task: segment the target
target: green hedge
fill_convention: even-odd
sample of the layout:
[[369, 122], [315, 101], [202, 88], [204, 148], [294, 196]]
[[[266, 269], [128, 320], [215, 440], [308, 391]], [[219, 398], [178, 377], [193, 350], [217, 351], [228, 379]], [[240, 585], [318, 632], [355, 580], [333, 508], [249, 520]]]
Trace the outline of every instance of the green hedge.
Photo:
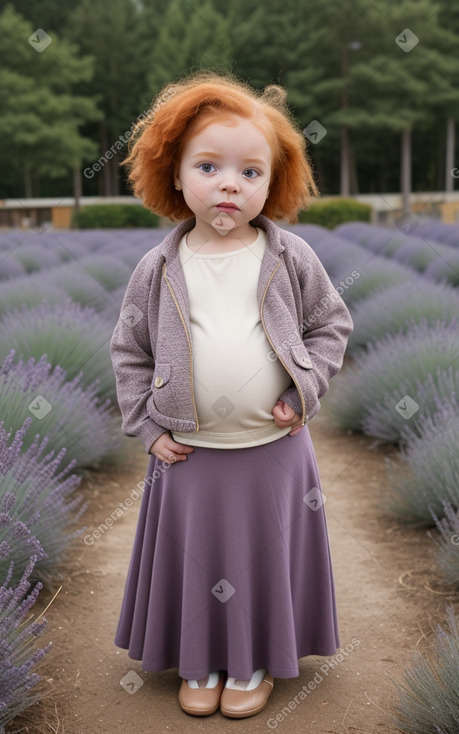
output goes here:
[[372, 209], [370, 205], [364, 204], [351, 199], [342, 198], [325, 202], [316, 202], [311, 204], [310, 209], [299, 212], [299, 222], [309, 224], [313, 224], [332, 229], [346, 222], [353, 221], [359, 221], [370, 222]]
[[116, 228], [139, 227], [143, 228], [159, 226], [159, 217], [140, 205], [132, 204], [99, 204], [85, 207], [75, 212], [73, 217], [72, 226], [80, 229], [91, 228]]

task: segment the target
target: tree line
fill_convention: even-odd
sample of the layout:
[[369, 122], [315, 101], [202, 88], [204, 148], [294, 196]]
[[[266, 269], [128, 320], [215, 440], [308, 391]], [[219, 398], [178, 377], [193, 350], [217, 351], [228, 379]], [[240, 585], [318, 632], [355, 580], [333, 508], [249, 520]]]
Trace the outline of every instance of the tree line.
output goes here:
[[156, 0], [16, 0], [0, 13], [0, 161], [2, 171], [0, 197], [91, 195], [115, 195], [129, 193], [124, 172], [119, 165], [126, 152], [129, 132], [138, 116], [145, 112], [164, 84], [200, 67], [232, 72], [259, 90], [269, 83], [280, 83], [287, 89], [290, 108], [309, 141], [309, 149], [321, 194], [349, 194], [414, 190], [453, 191], [458, 163], [455, 159], [455, 127], [459, 114], [459, 0], [439, 3], [432, 0], [340, 0], [321, 0], [320, 4], [305, 0], [202, 0], [173, 0], [167, 3]]

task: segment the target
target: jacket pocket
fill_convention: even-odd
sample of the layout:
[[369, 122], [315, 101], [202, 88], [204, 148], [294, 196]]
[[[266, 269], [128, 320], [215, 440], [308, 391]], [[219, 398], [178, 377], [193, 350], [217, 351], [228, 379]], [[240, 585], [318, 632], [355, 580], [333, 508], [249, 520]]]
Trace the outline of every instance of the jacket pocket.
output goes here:
[[312, 369], [313, 365], [308, 351], [304, 344], [297, 344], [295, 345], [291, 345], [291, 350], [292, 356], [296, 364], [301, 367], [308, 369]]
[[171, 374], [171, 363], [156, 363], [153, 376], [151, 385], [153, 392], [157, 391], [163, 388], [169, 381]]
[[[298, 380], [302, 389], [305, 402], [307, 416], [306, 423], [320, 410], [321, 405], [317, 395], [317, 380], [314, 372], [305, 372], [301, 370], [297, 374]], [[291, 354], [296, 365], [306, 370], [313, 370], [313, 365], [308, 350], [304, 344], [291, 345]]]
[[160, 416], [175, 416], [175, 397], [173, 393], [172, 366], [170, 363], [156, 363], [151, 383], [151, 387], [152, 393], [147, 402], [147, 410], [150, 416], [155, 420]]

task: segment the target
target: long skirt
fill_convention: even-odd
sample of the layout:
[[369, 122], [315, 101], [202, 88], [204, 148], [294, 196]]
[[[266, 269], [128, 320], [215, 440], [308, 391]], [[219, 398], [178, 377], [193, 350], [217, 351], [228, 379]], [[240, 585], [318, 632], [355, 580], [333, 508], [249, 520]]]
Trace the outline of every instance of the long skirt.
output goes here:
[[307, 424], [298, 434], [253, 447], [234, 449], [218, 449], [196, 446], [186, 460], [168, 466], [154, 456], [150, 458], [114, 645], [128, 650], [129, 658], [142, 661], [142, 670], [155, 672], [177, 667], [181, 679], [200, 679], [217, 670], [227, 671], [228, 676], [247, 680], [261, 667], [277, 678], [299, 677], [298, 659], [308, 655], [333, 656], [340, 644], [338, 631], [333, 578], [324, 506], [317, 464]]

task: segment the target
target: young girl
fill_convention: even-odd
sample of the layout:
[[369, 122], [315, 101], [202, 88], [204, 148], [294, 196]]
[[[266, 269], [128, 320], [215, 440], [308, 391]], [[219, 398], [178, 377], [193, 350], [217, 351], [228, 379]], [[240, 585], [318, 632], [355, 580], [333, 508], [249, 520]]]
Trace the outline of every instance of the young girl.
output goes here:
[[298, 659], [308, 655], [333, 655], [339, 646], [333, 579], [320, 479], [308, 427], [332, 378], [340, 369], [353, 320], [311, 247], [299, 237], [277, 226], [272, 219], [294, 221], [316, 192], [303, 138], [289, 115], [283, 90], [273, 85], [260, 94], [233, 77], [203, 71], [165, 88], [146, 119], [138, 124], [126, 161], [135, 193], [151, 211], [182, 222], [142, 258], [132, 274], [110, 344], [124, 435], [139, 437], [150, 457], [115, 643], [151, 672], [177, 668], [182, 681], [179, 692], [180, 705], [188, 714], [205, 715], [220, 709], [225, 716], [237, 718], [255, 714], [264, 709], [275, 679], [299, 677]]

